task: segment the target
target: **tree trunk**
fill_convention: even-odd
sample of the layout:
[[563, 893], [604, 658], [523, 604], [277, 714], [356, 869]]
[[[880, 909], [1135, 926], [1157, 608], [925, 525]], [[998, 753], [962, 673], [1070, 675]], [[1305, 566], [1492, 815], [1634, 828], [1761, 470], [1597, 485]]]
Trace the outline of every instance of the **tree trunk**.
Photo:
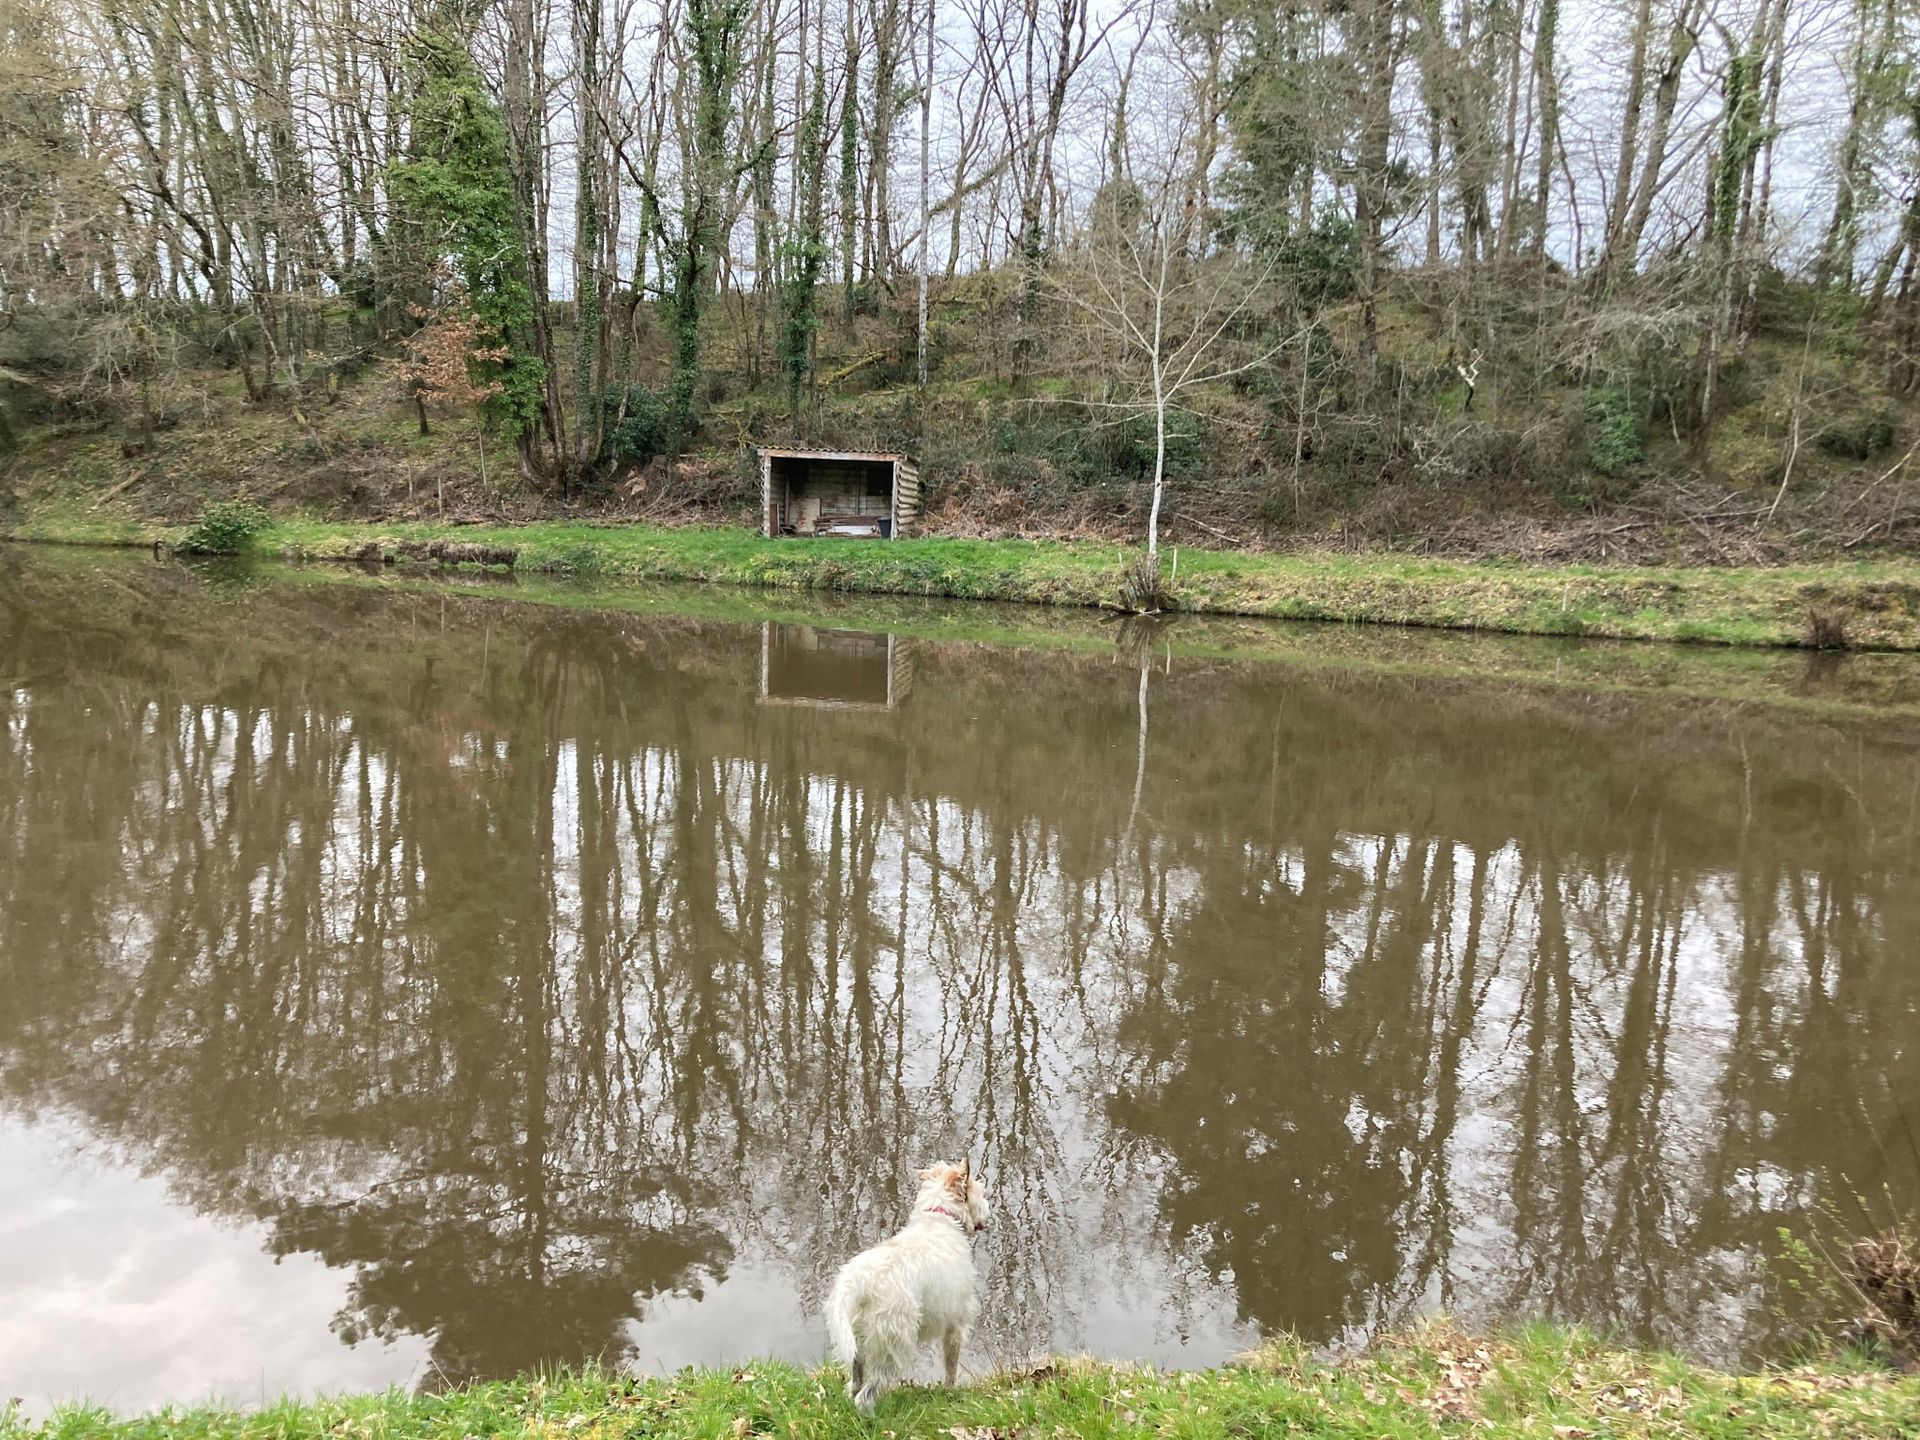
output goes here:
[[854, 321], [857, 249], [860, 224], [858, 171], [859, 91], [859, 41], [855, 0], [847, 0], [845, 23], [845, 68], [841, 105], [841, 143], [839, 193], [841, 233], [840, 242], [844, 321], [850, 329]]
[[[1859, 0], [1856, 34], [1852, 52], [1847, 125], [1837, 154], [1834, 208], [1822, 242], [1814, 283], [1822, 289], [1838, 280], [1850, 290], [1854, 283], [1859, 232], [1858, 211], [1860, 192], [1870, 180], [1865, 162], [1865, 141], [1869, 117], [1877, 117], [1879, 105], [1874, 85], [1885, 65], [1894, 32], [1895, 0]], [[1874, 4], [1879, 3], [1879, 28], [1873, 28]]]
[[1540, 122], [1534, 201], [1532, 253], [1536, 260], [1544, 257], [1550, 225], [1551, 174], [1559, 146], [1559, 102], [1556, 66], [1556, 46], [1559, 0], [1540, 0], [1536, 29], [1534, 53]]
[[928, 312], [930, 209], [930, 138], [936, 31], [936, 0], [927, 0], [924, 71], [920, 76], [920, 140], [918, 274], [917, 369], [918, 388], [924, 392], [928, 383]]
[[1602, 266], [1624, 266], [1630, 271], [1637, 268], [1639, 251], [1656, 197], [1663, 187], [1662, 173], [1666, 165], [1669, 140], [1687, 63], [1698, 43], [1697, 18], [1699, 0], [1685, 0], [1669, 34], [1666, 60], [1655, 86], [1654, 112], [1641, 159], [1640, 172], [1617, 243], [1610, 245]]
[[574, 261], [576, 308], [575, 383], [576, 468], [584, 468], [597, 459], [601, 445], [601, 398], [605, 389], [604, 310], [601, 275], [603, 218], [599, 200], [602, 135], [600, 68], [602, 49], [602, 0], [576, 0], [572, 7], [577, 75], [575, 221], [576, 237]]

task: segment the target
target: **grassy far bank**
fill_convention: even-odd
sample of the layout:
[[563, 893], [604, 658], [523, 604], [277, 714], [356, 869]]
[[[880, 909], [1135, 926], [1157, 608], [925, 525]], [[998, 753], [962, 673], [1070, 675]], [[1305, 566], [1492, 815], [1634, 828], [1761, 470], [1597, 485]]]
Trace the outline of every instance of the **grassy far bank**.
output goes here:
[[[1178, 608], [1189, 612], [1507, 632], [1760, 646], [1798, 646], [1811, 641], [1810, 615], [1824, 615], [1853, 649], [1920, 650], [1920, 563], [1907, 560], [1772, 568], [1615, 568], [1428, 559], [1387, 554], [1217, 552], [1182, 548], [1172, 589]], [[1115, 605], [1126, 551], [1113, 545], [1068, 541], [913, 539], [889, 542], [765, 539], [746, 530], [603, 526], [557, 520], [504, 527], [281, 520], [269, 521], [252, 539], [257, 553], [284, 559], [431, 560], [427, 548], [446, 544], [518, 570], [592, 578], [665, 580], [1098, 607]], [[88, 544], [178, 544], [186, 529], [43, 508], [18, 518], [6, 533], [16, 539]]]
[[1920, 1380], [1834, 1364], [1755, 1375], [1729, 1376], [1663, 1356], [1613, 1350], [1580, 1333], [1538, 1328], [1483, 1342], [1436, 1324], [1342, 1363], [1322, 1362], [1295, 1344], [1273, 1344], [1238, 1364], [1209, 1371], [1175, 1372], [1066, 1360], [980, 1379], [955, 1390], [912, 1386], [887, 1398], [873, 1424], [861, 1421], [841, 1391], [839, 1374], [776, 1364], [639, 1379], [594, 1372], [457, 1387], [440, 1395], [404, 1393], [280, 1403], [252, 1412], [215, 1408], [165, 1411], [126, 1420], [81, 1407], [61, 1411], [39, 1426], [0, 1417], [0, 1440], [321, 1440], [465, 1440], [507, 1435], [535, 1440], [614, 1440], [618, 1437], [787, 1437], [942, 1436], [957, 1440], [1011, 1440], [1015, 1437], [1219, 1436], [1404, 1437], [1479, 1435], [1565, 1440], [1686, 1435], [1728, 1440], [1740, 1437], [1909, 1437], [1920, 1432]]

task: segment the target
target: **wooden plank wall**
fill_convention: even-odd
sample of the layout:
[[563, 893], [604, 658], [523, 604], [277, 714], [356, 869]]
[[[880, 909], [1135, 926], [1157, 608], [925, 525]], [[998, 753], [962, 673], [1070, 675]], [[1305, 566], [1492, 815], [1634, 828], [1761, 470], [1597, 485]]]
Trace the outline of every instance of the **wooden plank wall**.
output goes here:
[[909, 459], [896, 461], [894, 489], [894, 535], [898, 536], [911, 530], [918, 522], [921, 512], [922, 490], [918, 463]]

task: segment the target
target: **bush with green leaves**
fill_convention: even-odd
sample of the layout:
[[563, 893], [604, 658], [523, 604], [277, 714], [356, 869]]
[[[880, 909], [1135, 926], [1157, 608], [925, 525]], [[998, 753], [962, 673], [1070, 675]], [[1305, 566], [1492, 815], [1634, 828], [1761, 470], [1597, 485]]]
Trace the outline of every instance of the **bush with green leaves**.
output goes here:
[[1886, 415], [1878, 413], [1853, 413], [1843, 415], [1827, 423], [1815, 434], [1814, 442], [1822, 452], [1840, 459], [1864, 461], [1893, 444], [1895, 427]]
[[[1154, 416], [1149, 413], [1136, 413], [1108, 423], [1089, 423], [1075, 430], [1070, 437], [1074, 450], [1075, 468], [1085, 475], [1149, 479], [1154, 469], [1156, 441]], [[1168, 477], [1179, 477], [1198, 472], [1205, 453], [1203, 421], [1188, 410], [1170, 410], [1166, 419], [1165, 466]]]
[[244, 502], [217, 502], [205, 508], [199, 521], [185, 533], [179, 547], [184, 552], [199, 554], [237, 554], [249, 549], [259, 534], [270, 523], [268, 515], [257, 506]]
[[642, 467], [660, 452], [664, 439], [668, 412], [665, 397], [649, 387], [634, 385], [608, 390], [602, 397], [604, 421], [601, 461], [615, 467]]
[[1591, 469], [1603, 475], [1616, 476], [1645, 460], [1645, 433], [1640, 413], [1627, 391], [1616, 386], [1590, 391], [1586, 401], [1587, 436], [1586, 461]]
[[1329, 208], [1322, 212], [1308, 232], [1283, 239], [1275, 249], [1275, 279], [1292, 287], [1297, 305], [1311, 313], [1343, 301], [1355, 293], [1363, 260], [1358, 229], [1353, 222]]

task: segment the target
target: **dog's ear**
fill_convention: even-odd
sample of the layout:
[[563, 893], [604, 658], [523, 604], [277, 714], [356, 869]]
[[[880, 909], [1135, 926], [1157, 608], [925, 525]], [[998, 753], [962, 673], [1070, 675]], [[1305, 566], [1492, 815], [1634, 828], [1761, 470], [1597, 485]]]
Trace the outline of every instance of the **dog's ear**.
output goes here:
[[934, 1168], [930, 1167], [920, 1169], [917, 1173], [917, 1179], [923, 1183], [931, 1181], [935, 1178], [936, 1172]]

